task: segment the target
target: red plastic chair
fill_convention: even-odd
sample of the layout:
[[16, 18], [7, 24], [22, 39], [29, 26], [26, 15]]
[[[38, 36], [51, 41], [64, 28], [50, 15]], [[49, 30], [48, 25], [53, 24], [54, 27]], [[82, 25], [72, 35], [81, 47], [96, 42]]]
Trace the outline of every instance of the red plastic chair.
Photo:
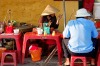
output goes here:
[[74, 65], [75, 60], [80, 59], [82, 60], [83, 64], [83, 66], [87, 66], [86, 61], [87, 63], [86, 58], [85, 56], [71, 56], [71, 66], [75, 66]]
[[[1, 66], [6, 65], [12, 65], [17, 66], [16, 55], [16, 51], [14, 50], [7, 50], [3, 52], [2, 55], [1, 62]], [[7, 55], [11, 55], [13, 59], [13, 62], [5, 62], [5, 58]]]

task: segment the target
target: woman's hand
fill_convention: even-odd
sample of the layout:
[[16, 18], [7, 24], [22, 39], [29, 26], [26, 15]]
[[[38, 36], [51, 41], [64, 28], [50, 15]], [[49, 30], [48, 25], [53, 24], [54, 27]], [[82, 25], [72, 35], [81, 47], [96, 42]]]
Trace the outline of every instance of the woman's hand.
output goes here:
[[48, 22], [48, 23], [49, 28], [52, 22], [51, 21], [51, 20]]
[[62, 18], [63, 14], [61, 14], [58, 16], [58, 20], [60, 20]]
[[56, 24], [59, 24], [59, 20], [62, 18], [63, 14], [60, 14], [58, 17]]

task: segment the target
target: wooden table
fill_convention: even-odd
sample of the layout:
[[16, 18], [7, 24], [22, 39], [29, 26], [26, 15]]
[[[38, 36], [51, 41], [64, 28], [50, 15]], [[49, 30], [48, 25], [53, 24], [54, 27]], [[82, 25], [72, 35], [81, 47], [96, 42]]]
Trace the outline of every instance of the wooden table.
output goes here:
[[21, 34], [19, 33], [20, 34], [8, 33], [3, 33], [1, 34], [0, 35], [0, 39], [6, 38], [10, 39], [8, 38], [12, 38], [15, 39], [17, 51], [18, 57], [18, 62], [22, 63], [21, 62], [21, 42], [20, 44], [21, 40], [20, 42]]
[[57, 34], [53, 36], [51, 34], [44, 36], [43, 34], [41, 35], [36, 34], [32, 32], [28, 32], [24, 34], [23, 44], [22, 51], [22, 63], [24, 63], [25, 54], [27, 41], [30, 39], [52, 39], [56, 41], [56, 44], [58, 52], [58, 57], [59, 65], [63, 64], [62, 63], [62, 52], [60, 38], [60, 34]]

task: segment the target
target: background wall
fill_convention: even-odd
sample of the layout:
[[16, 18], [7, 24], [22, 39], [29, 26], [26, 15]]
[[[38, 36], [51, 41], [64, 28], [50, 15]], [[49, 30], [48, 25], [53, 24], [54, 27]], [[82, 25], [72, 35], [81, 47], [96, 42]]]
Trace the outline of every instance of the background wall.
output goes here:
[[95, 0], [95, 2], [100, 3], [100, 0]]
[[[36, 25], [38, 25], [38, 21], [40, 17], [42, 12], [49, 3], [50, 5], [54, 6], [60, 10], [61, 11], [56, 14], [58, 16], [59, 14], [63, 14], [63, 1], [46, 0], [0, 0], [0, 21], [4, 21], [6, 17], [6, 21], [7, 20], [9, 19], [9, 15], [11, 20], [14, 20], [18, 22], [24, 22], [38, 26]], [[71, 19], [72, 19], [76, 18], [74, 17], [75, 13], [78, 8], [78, 2], [76, 1], [66, 1], [65, 5], [66, 3], [66, 22]], [[59, 30], [62, 32], [64, 27], [63, 23], [64, 21], [63, 17], [60, 22]], [[8, 14], [9, 9], [11, 11], [11, 15]]]

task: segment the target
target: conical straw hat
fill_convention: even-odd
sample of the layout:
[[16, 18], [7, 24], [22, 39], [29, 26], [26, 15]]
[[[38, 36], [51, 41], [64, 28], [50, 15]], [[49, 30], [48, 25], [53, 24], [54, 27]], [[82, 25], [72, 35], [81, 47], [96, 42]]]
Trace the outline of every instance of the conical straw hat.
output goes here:
[[44, 10], [41, 15], [43, 16], [48, 15], [59, 12], [60, 11], [56, 8], [50, 5], [47, 5], [47, 6]]

